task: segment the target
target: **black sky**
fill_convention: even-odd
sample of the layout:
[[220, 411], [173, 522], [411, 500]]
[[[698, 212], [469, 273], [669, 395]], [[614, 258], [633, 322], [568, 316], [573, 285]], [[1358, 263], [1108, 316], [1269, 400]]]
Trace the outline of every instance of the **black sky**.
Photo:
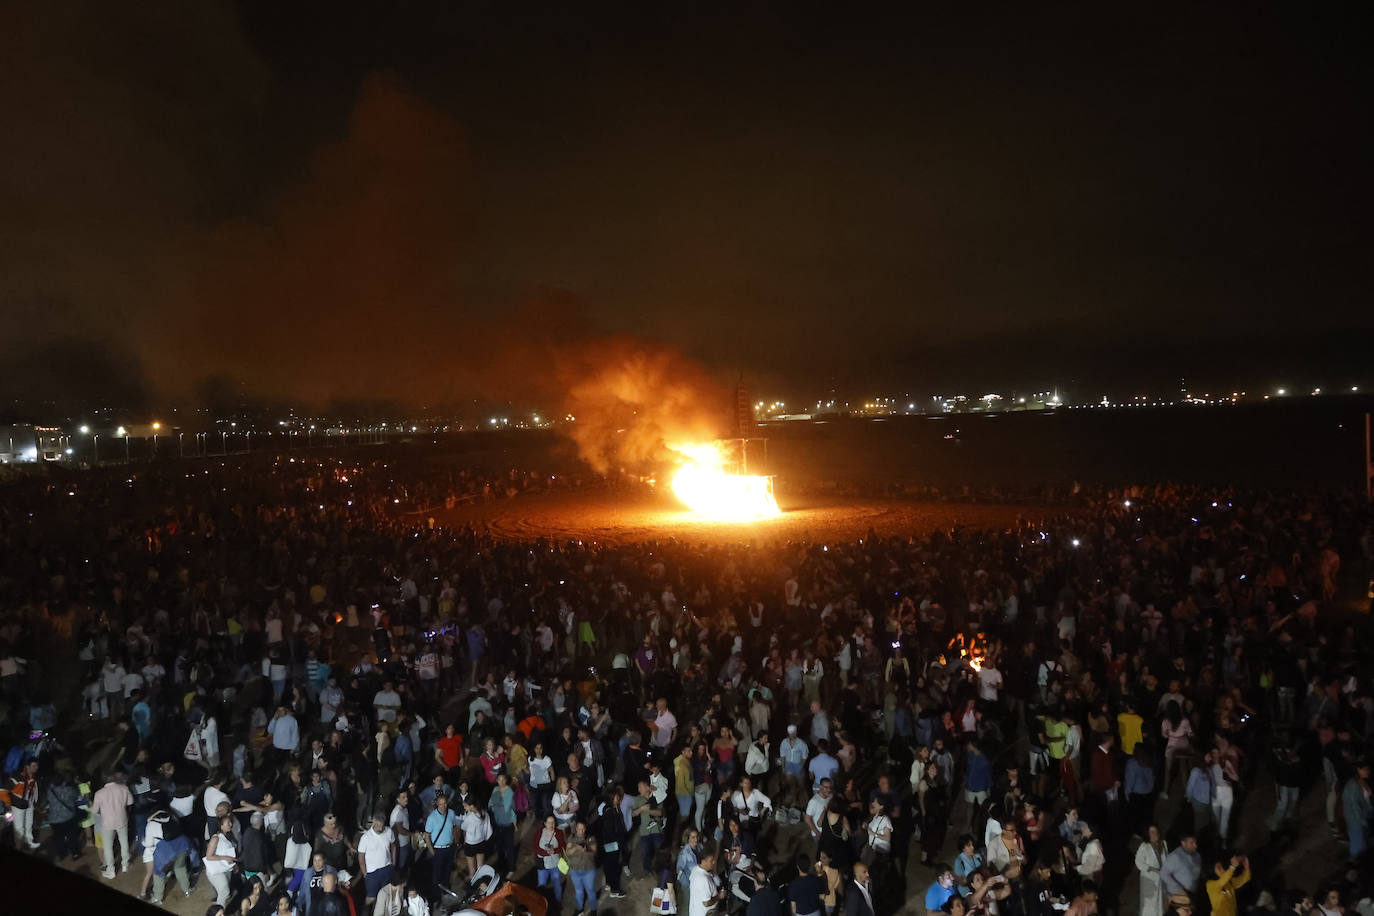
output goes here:
[[547, 290], [567, 291], [587, 304], [583, 335], [598, 329], [659, 339], [726, 375], [746, 368], [759, 387], [802, 389], [1054, 383], [1070, 376], [1104, 385], [1242, 373], [1261, 382], [1272, 371], [1345, 374], [1367, 361], [1374, 325], [1368, 305], [1371, 189], [1370, 64], [1357, 23], [1332, 5], [1288, 5], [1288, 9], [1032, 7], [993, 14], [942, 3], [897, 14], [847, 5], [398, 3], [152, 3], [132, 5], [6, 2], [0, 28], [0, 94], [12, 137], [0, 150], [0, 350], [29, 360], [17, 387], [34, 384], [33, 364], [60, 365], [42, 384], [97, 383], [121, 366], [120, 384], [165, 395], [191, 391], [202, 376], [223, 373], [274, 393], [315, 398], [370, 390], [412, 398], [442, 375], [441, 394], [457, 397], [501, 359], [478, 339], [507, 341], [533, 329], [504, 321], [513, 303], [550, 301]]

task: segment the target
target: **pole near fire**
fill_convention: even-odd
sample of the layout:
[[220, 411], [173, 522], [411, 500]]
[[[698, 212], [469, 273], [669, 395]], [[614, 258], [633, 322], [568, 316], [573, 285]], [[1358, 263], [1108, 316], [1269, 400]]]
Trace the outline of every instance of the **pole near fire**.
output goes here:
[[1365, 412], [1365, 458], [1366, 492], [1368, 502], [1374, 502], [1374, 456], [1371, 452], [1371, 412]]

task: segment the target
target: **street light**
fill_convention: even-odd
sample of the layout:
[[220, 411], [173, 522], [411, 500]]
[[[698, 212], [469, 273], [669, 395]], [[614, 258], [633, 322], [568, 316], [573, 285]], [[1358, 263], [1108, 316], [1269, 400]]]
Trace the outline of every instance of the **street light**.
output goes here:
[[160, 422], [152, 422], [153, 436], [153, 448], [152, 453], [154, 459], [156, 456], [158, 440], [158, 432], [161, 426]]
[[179, 457], [184, 459], [184, 432], [179, 432], [178, 435], [179, 453]]

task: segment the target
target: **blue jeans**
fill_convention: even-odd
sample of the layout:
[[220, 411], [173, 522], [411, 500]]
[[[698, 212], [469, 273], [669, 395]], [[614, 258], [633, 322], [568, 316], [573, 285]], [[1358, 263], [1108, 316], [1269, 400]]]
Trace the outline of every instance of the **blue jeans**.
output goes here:
[[547, 884], [552, 884], [553, 895], [556, 902], [561, 904], [563, 880], [563, 875], [557, 867], [551, 868], [541, 868], [537, 871], [537, 883], [539, 887], [543, 887]]
[[595, 913], [597, 899], [595, 887], [596, 868], [586, 869], [570, 870], [569, 874], [574, 888], [576, 905], [579, 910], [588, 910]]
[[1267, 825], [1271, 831], [1279, 828], [1291, 817], [1296, 814], [1299, 797], [1299, 788], [1279, 785], [1277, 789], [1277, 800], [1275, 809], [1268, 821]]
[[679, 809], [679, 813], [682, 818], [686, 818], [690, 814], [693, 796], [689, 794], [676, 794]]

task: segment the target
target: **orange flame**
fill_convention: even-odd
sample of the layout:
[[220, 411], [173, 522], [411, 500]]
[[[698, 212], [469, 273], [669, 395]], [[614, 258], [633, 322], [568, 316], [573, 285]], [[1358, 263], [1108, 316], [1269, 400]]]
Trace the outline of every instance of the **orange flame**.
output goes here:
[[668, 446], [682, 457], [682, 464], [672, 477], [671, 486], [674, 494], [700, 518], [713, 521], [744, 522], [763, 520], [778, 517], [781, 513], [773, 494], [771, 478], [765, 476], [732, 474], [725, 470], [726, 457], [719, 445], [712, 443], [694, 443]]

